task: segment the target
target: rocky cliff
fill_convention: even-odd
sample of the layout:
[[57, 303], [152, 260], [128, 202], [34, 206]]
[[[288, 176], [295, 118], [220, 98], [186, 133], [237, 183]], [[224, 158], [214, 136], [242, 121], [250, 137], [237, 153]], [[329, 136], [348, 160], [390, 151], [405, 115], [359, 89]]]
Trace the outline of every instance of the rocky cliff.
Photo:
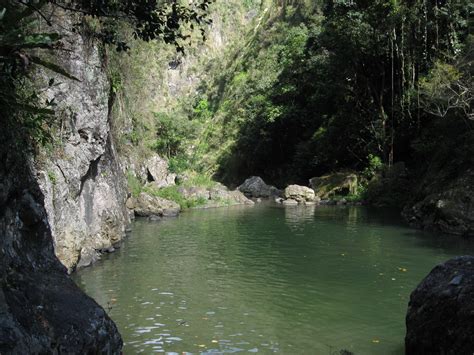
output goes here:
[[[125, 204], [127, 192], [126, 181], [118, 159], [111, 131], [109, 100], [110, 87], [103, 61], [98, 47], [89, 41], [87, 37], [67, 30], [71, 24], [71, 19], [64, 16], [61, 19], [64, 47], [57, 59], [58, 63], [80, 81], [69, 80], [59, 77], [54, 77], [56, 84], [46, 90], [46, 94], [51, 99], [55, 99], [59, 115], [58, 132], [54, 133], [58, 142], [52, 152], [43, 152], [39, 162], [39, 171], [38, 178], [45, 197], [45, 205], [53, 236], [56, 254], [61, 261], [70, 271], [77, 267], [89, 265], [98, 258], [100, 252], [112, 250], [123, 239], [129, 219]], [[51, 73], [44, 73], [48, 80]]]
[[[54, 255], [53, 241], [44, 204], [43, 194], [39, 187], [30, 160], [19, 146], [15, 132], [21, 131], [19, 127], [11, 131], [5, 130], [0, 131], [0, 298], [0, 354], [57, 354], [62, 353], [119, 354], [122, 346], [122, 340], [115, 325], [100, 306], [92, 299], [83, 293], [68, 276], [64, 267]], [[6, 118], [0, 115], [2, 127]]]
[[37, 73], [36, 83], [45, 82], [43, 92], [56, 103], [60, 123], [50, 128], [54, 138], [54, 149], [40, 152], [33, 157], [31, 140], [23, 134], [24, 128], [22, 122], [0, 112], [0, 128], [0, 142], [0, 354], [57, 354], [61, 353], [120, 354], [123, 342], [114, 323], [94, 300], [83, 293], [68, 276], [66, 266], [70, 269], [93, 258], [96, 250], [109, 248], [122, 237], [128, 216], [124, 206], [126, 187], [118, 163], [108, 120], [108, 82], [100, 61], [98, 49], [87, 41], [86, 37], [67, 31], [73, 19], [56, 11], [64, 38], [57, 62], [80, 81], [72, 81], [45, 71]]

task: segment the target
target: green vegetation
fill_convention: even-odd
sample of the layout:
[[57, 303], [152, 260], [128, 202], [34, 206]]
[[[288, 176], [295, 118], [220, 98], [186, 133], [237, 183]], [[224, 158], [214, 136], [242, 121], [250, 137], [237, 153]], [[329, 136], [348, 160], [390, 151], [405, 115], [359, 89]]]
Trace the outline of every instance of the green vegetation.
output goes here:
[[[209, 24], [208, 9], [211, 0], [202, 0], [186, 5], [176, 0], [172, 3], [135, 1], [119, 2], [113, 0], [100, 2], [83, 0], [71, 1], [41, 0], [35, 2], [16, 0], [6, 0], [0, 6], [0, 105], [3, 140], [16, 145], [16, 149], [27, 150], [39, 145], [45, 145], [53, 139], [57, 123], [55, 119], [56, 98], [48, 99], [44, 93], [41, 76], [35, 75], [34, 69], [41, 67], [46, 74], [53, 72], [69, 80], [79, 81], [55, 61], [56, 52], [62, 50], [60, 28], [64, 28], [62, 24], [52, 23], [63, 18], [56, 13], [65, 13], [75, 19], [72, 31], [78, 32], [92, 40], [98, 40], [103, 45], [104, 57], [108, 45], [113, 45], [118, 52], [130, 50], [128, 42], [134, 38], [147, 42], [158, 40], [171, 45], [179, 52], [184, 53], [184, 48], [195, 25], [199, 27], [201, 36], [205, 39], [205, 30], [202, 26]], [[117, 75], [111, 78], [111, 93], [116, 94], [122, 86], [121, 78]], [[47, 87], [56, 86], [55, 78], [50, 78]]]
[[472, 38], [468, 33], [474, 7], [468, 0], [437, 3], [378, 0], [374, 2], [325, 0], [320, 2], [270, 2], [258, 25], [249, 29], [243, 39], [235, 41], [220, 61], [211, 63], [206, 69], [212, 73], [211, 80], [203, 80], [197, 96], [181, 104], [191, 105], [185, 109], [177, 104], [175, 111], [185, 115], [184, 123], [200, 122], [199, 139], [181, 136], [180, 141], [192, 151], [187, 153], [192, 168], [211, 173], [228, 184], [237, 184], [250, 175], [260, 175], [268, 182], [282, 186], [290, 182], [305, 184], [310, 177], [347, 169], [359, 171], [362, 177], [356, 199], [383, 195], [388, 190], [383, 203], [402, 205], [411, 196], [407, 191], [407, 180], [390, 177], [390, 188], [386, 177], [396, 162], [404, 162], [416, 181], [435, 165], [440, 172], [446, 166], [454, 174], [472, 163], [472, 152], [473, 121]]
[[187, 209], [200, 206], [206, 205], [208, 200], [202, 197], [190, 198], [185, 198], [179, 191], [179, 186], [175, 185], [175, 186], [166, 187], [158, 190], [146, 190], [151, 194], [162, 198], [176, 202], [180, 205], [181, 209]]
[[[200, 188], [209, 189], [216, 186], [216, 182], [212, 180], [210, 176], [189, 172], [189, 176], [186, 180], [175, 185], [162, 188], [157, 188], [152, 185], [144, 185], [130, 170], [127, 174], [128, 187], [133, 197], [137, 197], [141, 192], [145, 192], [151, 195], [173, 201], [179, 204], [182, 209], [186, 209], [206, 205], [208, 200], [202, 197], [194, 197], [186, 198], [180, 191], [181, 188]], [[229, 201], [216, 201], [213, 202], [220, 202], [224, 205], [229, 204]]]
[[127, 178], [128, 188], [131, 193], [133, 197], [137, 197], [143, 190], [143, 186], [139, 179], [131, 171], [127, 171]]
[[[467, 0], [449, 0], [441, 2], [380, 0], [374, 1], [258, 1], [198, 2], [190, 6], [153, 4], [157, 12], [143, 11], [145, 3], [105, 1], [98, 7], [95, 2], [79, 1], [77, 9], [66, 9], [57, 1], [40, 1], [36, 7], [11, 0], [1, 12], [0, 24], [4, 33], [0, 37], [2, 52], [10, 55], [0, 57], [2, 70], [0, 105], [5, 108], [2, 118], [17, 117], [17, 124], [32, 141], [44, 144], [54, 135], [54, 100], [45, 101], [33, 86], [28, 74], [31, 63], [74, 80], [68, 73], [41, 51], [54, 49], [60, 38], [54, 31], [37, 33], [38, 24], [31, 17], [47, 4], [74, 13], [78, 11], [87, 14], [76, 28], [105, 44], [102, 49], [108, 61], [113, 128], [119, 152], [139, 165], [149, 156], [157, 153], [169, 159], [171, 171], [178, 173], [193, 171], [200, 176], [211, 176], [234, 186], [250, 175], [260, 175], [269, 183], [280, 186], [290, 183], [306, 184], [309, 178], [339, 171], [352, 170], [360, 173], [359, 189], [349, 199], [375, 199], [386, 190], [389, 179], [396, 204], [403, 204], [408, 197], [405, 178], [394, 181], [390, 172], [397, 162], [405, 162], [413, 181], [425, 175], [452, 177], [473, 162], [473, 37], [469, 34], [474, 6]], [[194, 25], [207, 25], [211, 18], [214, 22], [203, 43], [201, 29], [193, 30]], [[129, 178], [132, 192], [141, 191], [138, 185]], [[181, 51], [189, 44], [186, 55]], [[128, 51], [126, 57], [117, 52]]]
[[48, 171], [47, 173], [48, 177], [51, 182], [53, 186], [56, 185], [57, 181], [57, 177], [53, 171]]

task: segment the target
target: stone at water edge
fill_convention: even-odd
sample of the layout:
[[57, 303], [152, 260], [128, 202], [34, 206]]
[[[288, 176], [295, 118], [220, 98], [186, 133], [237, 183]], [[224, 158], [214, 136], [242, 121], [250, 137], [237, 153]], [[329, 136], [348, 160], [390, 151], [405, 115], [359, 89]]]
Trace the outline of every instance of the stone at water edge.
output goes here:
[[287, 199], [282, 202], [283, 205], [288, 206], [294, 206], [298, 205], [298, 201], [291, 199]]
[[355, 194], [357, 189], [358, 183], [358, 177], [356, 173], [348, 171], [350, 172], [340, 172], [323, 176], [311, 178], [309, 181], [309, 185], [313, 188], [317, 196], [324, 200], [327, 199], [336, 194]]
[[267, 198], [271, 196], [277, 196], [281, 193], [276, 187], [266, 184], [262, 178], [257, 176], [252, 176], [244, 181], [237, 189], [248, 196], [255, 198]]
[[426, 196], [424, 199], [411, 206], [407, 206], [404, 210], [402, 215], [410, 225], [422, 229], [440, 231], [444, 233], [469, 237], [474, 237], [474, 169], [468, 169], [453, 180], [444, 184], [440, 184], [434, 188], [426, 182], [423, 183], [428, 186], [422, 191]]
[[347, 205], [348, 202], [347, 201], [345, 198], [342, 199], [336, 202], [337, 205]]
[[407, 333], [405, 340], [405, 349], [407, 355], [430, 354], [447, 354], [458, 355], [474, 353], [474, 256], [469, 256], [457, 257], [435, 267], [411, 294], [406, 320]]
[[[306, 201], [316, 201], [316, 198], [314, 190], [310, 188], [305, 186], [295, 185], [290, 185], [285, 189], [284, 194], [284, 196], [287, 200], [290, 199], [294, 200], [300, 203], [302, 203]], [[318, 199], [318, 203], [319, 201], [321, 199]]]
[[155, 196], [150, 195], [142, 191], [139, 196], [135, 198], [131, 197], [127, 203], [127, 207], [132, 207], [135, 214], [140, 217], [163, 216], [167, 217], [172, 216], [177, 216], [180, 211], [180, 207], [177, 203]]

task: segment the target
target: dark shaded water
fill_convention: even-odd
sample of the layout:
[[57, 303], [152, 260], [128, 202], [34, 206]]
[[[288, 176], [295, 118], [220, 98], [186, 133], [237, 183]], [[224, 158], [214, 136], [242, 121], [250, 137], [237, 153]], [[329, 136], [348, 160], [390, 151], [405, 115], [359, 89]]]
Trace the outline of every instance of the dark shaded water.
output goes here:
[[107, 309], [118, 325], [125, 342], [124, 353], [151, 352], [199, 353], [248, 352], [295, 354], [333, 354], [344, 348], [358, 354], [402, 354], [405, 330], [404, 321], [409, 294], [434, 265], [456, 255], [467, 254], [474, 250], [473, 244], [456, 238], [417, 232], [400, 224], [398, 216], [390, 213], [358, 207], [298, 207], [288, 208], [257, 206], [190, 211], [177, 218], [160, 222], [136, 221], [133, 226], [133, 233], [120, 250], [106, 257], [94, 267], [80, 271], [73, 277], [81, 287]]

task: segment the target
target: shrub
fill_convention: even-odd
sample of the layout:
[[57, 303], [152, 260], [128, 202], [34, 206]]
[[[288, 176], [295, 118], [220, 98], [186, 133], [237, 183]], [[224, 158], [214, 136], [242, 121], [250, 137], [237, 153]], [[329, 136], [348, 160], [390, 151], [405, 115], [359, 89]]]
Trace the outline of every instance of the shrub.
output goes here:
[[127, 171], [127, 175], [126, 173], [127, 178], [128, 188], [133, 197], [137, 197], [142, 191], [143, 187], [141, 183], [137, 177], [131, 171]]

